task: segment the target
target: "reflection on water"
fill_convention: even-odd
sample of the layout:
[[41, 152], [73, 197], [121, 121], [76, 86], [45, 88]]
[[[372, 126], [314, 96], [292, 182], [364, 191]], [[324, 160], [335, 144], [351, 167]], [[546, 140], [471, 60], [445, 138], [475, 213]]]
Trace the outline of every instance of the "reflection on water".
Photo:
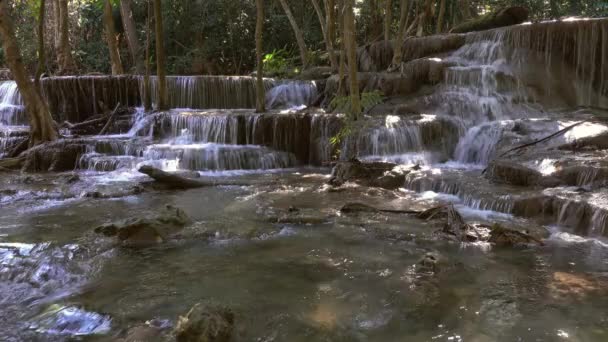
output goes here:
[[[278, 341], [343, 340], [353, 341], [502, 340], [602, 340], [606, 338], [604, 314], [608, 307], [607, 244], [595, 239], [573, 239], [555, 232], [545, 247], [534, 249], [490, 249], [473, 246], [465, 247], [438, 239], [431, 224], [398, 214], [342, 215], [336, 210], [347, 200], [399, 208], [445, 200], [433, 193], [400, 193], [399, 197], [352, 187], [338, 193], [321, 190], [325, 175], [293, 171], [288, 173], [248, 174], [242, 177], [272, 181], [255, 187], [219, 187], [177, 192], [147, 192], [136, 197], [108, 199], [83, 198], [66, 206], [48, 206], [43, 210], [37, 208], [46, 200], [33, 198], [4, 207], [0, 217], [2, 228], [0, 288], [3, 292], [0, 336], [6, 341], [33, 338], [64, 340], [80, 335], [102, 334], [117, 337], [129, 328], [153, 320], [166, 320], [172, 324], [195, 303], [211, 299], [231, 307], [237, 314], [237, 324], [242, 340]], [[168, 204], [181, 207], [195, 222], [165, 244], [141, 249], [121, 248], [91, 232], [97, 225], [120, 218], [150, 216]], [[435, 254], [433, 265], [421, 261], [429, 253]], [[97, 176], [89, 172], [81, 174], [84, 182]], [[27, 213], [16, 220], [14, 215], [19, 212]], [[291, 214], [290, 206], [300, 210]]]

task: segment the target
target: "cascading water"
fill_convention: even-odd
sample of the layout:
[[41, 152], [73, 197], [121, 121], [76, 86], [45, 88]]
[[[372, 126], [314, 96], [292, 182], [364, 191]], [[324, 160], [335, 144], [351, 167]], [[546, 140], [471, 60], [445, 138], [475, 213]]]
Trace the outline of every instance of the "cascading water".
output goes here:
[[4, 82], [0, 82], [0, 125], [21, 125], [27, 123], [27, 121], [25, 117], [24, 108], [22, 104], [20, 95], [17, 88], [16, 82], [12, 81], [6, 81]]
[[[256, 78], [247, 76], [167, 76], [167, 83], [168, 103], [171, 108], [204, 109], [226, 109], [255, 108], [256, 99], [255, 88]], [[279, 81], [272, 79], [264, 79], [264, 84], [266, 91], [266, 105], [268, 109], [297, 107], [298, 106], [309, 106], [316, 97], [317, 93], [315, 82], [297, 81]], [[151, 81], [152, 101], [156, 104], [158, 93], [158, 79], [152, 76]], [[143, 78], [140, 78], [140, 88], [143, 93]]]

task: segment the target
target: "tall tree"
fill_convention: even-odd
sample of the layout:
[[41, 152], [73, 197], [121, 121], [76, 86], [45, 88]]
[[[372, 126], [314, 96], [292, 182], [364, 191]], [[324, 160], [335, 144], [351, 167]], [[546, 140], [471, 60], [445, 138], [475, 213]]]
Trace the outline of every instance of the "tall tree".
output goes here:
[[384, 32], [384, 39], [387, 43], [390, 39], [391, 28], [392, 22], [392, 0], [385, 0], [385, 5]]
[[307, 50], [303, 34], [298, 25], [289, 6], [285, 0], [279, 0], [280, 3], [287, 17], [294, 32], [299, 50], [303, 68], [306, 68], [308, 65], [307, 54]]
[[348, 59], [349, 79], [351, 105], [350, 109], [353, 120], [357, 120], [361, 113], [361, 109], [357, 70], [357, 60], [356, 49], [357, 49], [355, 25], [355, 18], [353, 9], [354, 5], [354, 0], [346, 0], [345, 2], [346, 6], [344, 16], [344, 33]]
[[329, 50], [330, 60], [332, 64], [332, 69], [337, 72], [337, 62], [334, 48], [335, 44], [335, 0], [325, 0], [326, 17], [326, 21], [328, 41], [331, 45], [331, 48], [328, 47]]
[[345, 2], [348, 0], [338, 0], [339, 16], [342, 19], [338, 20], [339, 24], [340, 46], [339, 44], [340, 52], [339, 69], [338, 74], [339, 76], [338, 93], [339, 96], [346, 96], [346, 87], [344, 84], [345, 75], [346, 71], [346, 51], [345, 41], [346, 39], [344, 27], [344, 16], [346, 6]]
[[53, 125], [53, 120], [46, 104], [30, 79], [25, 68], [15, 34], [14, 27], [9, 9], [8, 1], [4, 0], [0, 0], [0, 37], [2, 41], [2, 45], [5, 55], [6, 62], [16, 83], [24, 103], [30, 124], [30, 136], [29, 143], [30, 147], [49, 141], [55, 140], [58, 137]]
[[56, 45], [57, 54], [58, 74], [63, 75], [76, 73], [76, 65], [73, 58], [69, 38], [69, 25], [68, 0], [55, 0], [56, 22], [57, 34], [56, 39], [57, 47]]
[[123, 26], [130, 54], [132, 58], [132, 62], [137, 74], [141, 74], [143, 70], [142, 60], [140, 54], [140, 44], [137, 35], [137, 33], [132, 11], [132, 4], [131, 0], [120, 0], [120, 9], [122, 21]]
[[443, 30], [443, 26], [444, 18], [446, 10], [446, 0], [440, 0], [440, 5], [439, 12], [436, 25], [436, 33], [438, 34], [442, 32]]
[[167, 97], [166, 80], [164, 36], [161, 0], [154, 0], [155, 29], [156, 45], [156, 58], [158, 86], [158, 93], [157, 108], [160, 110], [164, 110], [168, 109]]
[[[323, 36], [328, 54], [331, 66], [334, 71], [337, 67], [337, 63], [333, 49], [333, 45], [332, 38], [330, 38], [328, 30], [328, 20], [326, 20], [322, 10], [318, 1], [319, 0], [311, 0], [318, 17], [322, 31]], [[327, 14], [325, 15], [329, 15], [329, 6], [326, 6], [326, 10]], [[333, 8], [330, 10], [333, 11]]]
[[40, 91], [40, 79], [45, 67], [45, 60], [44, 37], [44, 28], [46, 0], [41, 0], [39, 4], [38, 27], [37, 33], [38, 37], [38, 62], [34, 82], [37, 91]]
[[400, 7], [400, 16], [398, 33], [396, 39], [394, 43], [394, 50], [393, 59], [389, 70], [394, 70], [398, 68], [401, 64], [402, 60], [403, 46], [403, 41], [405, 37], [406, 29], [408, 22], [408, 18], [410, 10], [410, 0], [401, 0]]
[[103, 16], [105, 29], [106, 38], [110, 56], [111, 68], [113, 75], [117, 75], [124, 74], [124, 70], [122, 64], [118, 47], [117, 36], [115, 30], [113, 14], [112, 5], [110, 0], [104, 0], [104, 12]]
[[147, 0], [147, 28], [146, 32], [145, 63], [144, 87], [143, 92], [143, 103], [145, 112], [152, 110], [152, 99], [150, 81], [150, 76], [151, 70], [150, 63], [150, 46], [152, 26], [151, 23], [153, 14], [152, 7], [150, 4], [150, 0]]
[[262, 37], [263, 33], [264, 11], [264, 0], [256, 0], [256, 7], [257, 11], [256, 22], [255, 38], [256, 48], [256, 62], [257, 66], [256, 75], [256, 112], [265, 112], [265, 91], [263, 77], [263, 52]]

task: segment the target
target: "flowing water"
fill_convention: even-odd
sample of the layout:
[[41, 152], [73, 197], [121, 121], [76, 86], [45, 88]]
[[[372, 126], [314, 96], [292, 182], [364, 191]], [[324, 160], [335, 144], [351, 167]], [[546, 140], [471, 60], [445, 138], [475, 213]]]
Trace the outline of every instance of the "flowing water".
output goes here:
[[[60, 174], [2, 174], [0, 182], [0, 340], [116, 340], [144, 322], [159, 328], [160, 339], [170, 338], [171, 326], [197, 302], [216, 301], [235, 311], [237, 341], [604, 341], [608, 339], [608, 241], [608, 194], [600, 184], [605, 166], [603, 151], [584, 151], [566, 160], [550, 153], [528, 161], [529, 167], [549, 175], [568, 163], [585, 166], [569, 187], [538, 189], [493, 184], [483, 177], [483, 171], [507, 143], [543, 137], [578, 121], [580, 106], [606, 107], [607, 87], [608, 26], [606, 21], [590, 21], [559, 29], [549, 24], [526, 25], [467, 35], [465, 45], [439, 58], [450, 63], [432, 94], [422, 96], [429, 111], [419, 115], [384, 115], [368, 119], [365, 126], [337, 147], [328, 143], [342, 128], [343, 117], [312, 109], [298, 110], [316, 101], [316, 83], [266, 81], [269, 113], [254, 114], [254, 81], [247, 77], [173, 77], [168, 80], [172, 106], [189, 108], [149, 114], [139, 110], [127, 134], [80, 138], [86, 149], [71, 172]], [[376, 213], [344, 214], [338, 209], [347, 202], [360, 202], [384, 208], [420, 210], [452, 202], [468, 221], [497, 223], [545, 234], [546, 246], [531, 248], [499, 248], [481, 243], [453, 243], [439, 237], [433, 224], [404, 215]], [[369, 160], [382, 160], [420, 167], [408, 175], [402, 189], [392, 191], [348, 185], [336, 192], [325, 184], [329, 178], [327, 163], [337, 150]], [[123, 219], [152, 217], [169, 205], [183, 209], [193, 221], [169, 240], [148, 248], [128, 248], [93, 232], [96, 226]], [[250, 180], [251, 186], [219, 186], [183, 191], [165, 191], [149, 185], [149, 179], [135, 171], [144, 163], [170, 171], [191, 172], [221, 180]], [[47, 80], [61, 96], [45, 92], [48, 99], [68, 98], [68, 87], [88, 85], [105, 105], [128, 100], [138, 104], [139, 78], [107, 81], [95, 78], [71, 79]], [[9, 82], [0, 84], [0, 154], [24, 133], [24, 122], [16, 88]], [[605, 124], [586, 123], [550, 143], [558, 145], [607, 130]], [[65, 108], [66, 117], [92, 114], [100, 109], [70, 111], [80, 101], [56, 101], [55, 108]], [[114, 91], [99, 92], [101, 82], [118, 82]], [[420, 262], [431, 254], [438, 262], [430, 269]], [[540, 196], [544, 202], [539, 212], [529, 203]], [[564, 44], [578, 44], [574, 54], [566, 54]], [[533, 82], [532, 71], [544, 84]], [[603, 43], [587, 49], [588, 42]], [[566, 58], [568, 67], [557, 62]]]

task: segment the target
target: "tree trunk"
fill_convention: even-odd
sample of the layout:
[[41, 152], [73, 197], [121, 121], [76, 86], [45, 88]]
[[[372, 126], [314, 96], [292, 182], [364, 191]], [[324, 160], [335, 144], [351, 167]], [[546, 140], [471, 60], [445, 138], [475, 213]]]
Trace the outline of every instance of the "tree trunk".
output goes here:
[[391, 28], [392, 22], [392, 0], [385, 0], [385, 5], [384, 32], [384, 39], [387, 43], [390, 39]]
[[467, 21], [471, 16], [470, 9], [469, 0], [460, 0], [462, 17], [463, 21]]
[[145, 70], [143, 90], [143, 103], [145, 112], [152, 110], [152, 99], [150, 81], [150, 74], [151, 70], [150, 61], [150, 46], [152, 26], [151, 24], [153, 15], [152, 6], [150, 5], [150, 1], [147, 1], [147, 22], [146, 39], [145, 62]]
[[265, 91], [263, 77], [263, 47], [262, 43], [264, 14], [264, 0], [256, 0], [257, 15], [256, 22], [255, 40], [256, 46], [256, 63], [257, 67], [256, 72], [256, 113], [265, 112]]
[[73, 58], [69, 41], [68, 0], [55, 0], [57, 14], [56, 15], [58, 20], [57, 24], [58, 34], [55, 41], [58, 42], [57, 51], [58, 75], [64, 75], [76, 73], [76, 65]]
[[156, 45], [156, 52], [158, 92], [158, 99], [157, 108], [160, 110], [164, 110], [168, 109], [167, 98], [165, 62], [164, 36], [163, 27], [161, 0], [154, 0], [155, 29]]
[[329, 59], [331, 63], [331, 66], [334, 71], [338, 70], [338, 63], [336, 59], [336, 52], [334, 51], [336, 32], [336, 21], [335, 16], [336, 12], [336, 8], [334, 0], [325, 0], [325, 9], [327, 25], [327, 39], [329, 44], [331, 44], [327, 47], [329, 54]]
[[[333, 49], [333, 43], [332, 38], [330, 38], [328, 30], [328, 26], [329, 20], [326, 20], [324, 16], [320, 6], [318, 0], [311, 0], [317, 14], [319, 20], [323, 35], [330, 62], [330, 65], [333, 70], [337, 70], [337, 64], [335, 56]], [[333, 11], [333, 7], [330, 11], [328, 6], [326, 6], [326, 15], [329, 16], [331, 11]]]
[[38, 62], [34, 82], [37, 91], [40, 91], [40, 79], [45, 67], [44, 35], [45, 5], [45, 0], [41, 0], [40, 4], [38, 20], [38, 29], [37, 33], [38, 37]]
[[106, 37], [107, 42], [110, 56], [112, 75], [117, 75], [124, 74], [119, 52], [117, 38], [115, 31], [112, 7], [110, 0], [104, 0], [104, 14], [103, 14]]
[[436, 29], [436, 33], [439, 34], [442, 32], [443, 32], [443, 24], [446, 8], [446, 0], [441, 0], [440, 5], [439, 13], [438, 15]]
[[403, 42], [407, 26], [408, 16], [409, 18], [410, 4], [411, 6], [410, 0], [401, 0], [399, 28], [398, 34], [396, 40], [394, 44], [394, 53], [392, 63], [388, 70], [394, 70], [400, 66], [402, 59]]
[[136, 74], [142, 74], [143, 68], [142, 61], [140, 57], [140, 46], [137, 34], [135, 23], [133, 16], [132, 9], [131, 0], [120, 0], [120, 8], [122, 21], [127, 42], [130, 54], [131, 54], [133, 66], [135, 66]]
[[52, 0], [53, 10], [53, 24], [54, 36], [53, 34], [54, 40], [54, 46], [56, 53], [58, 53], [60, 49], [60, 34], [61, 30], [60, 21], [61, 16], [60, 15], [60, 7], [59, 0]]
[[30, 126], [30, 134], [29, 147], [57, 139], [57, 133], [54, 128], [53, 124], [53, 120], [46, 104], [28, 76], [17, 43], [12, 18], [7, 1], [0, 0], [0, 34], [6, 62], [16, 83], [23, 100], [29, 120]]
[[346, 88], [344, 84], [345, 75], [346, 71], [346, 54], [345, 37], [344, 24], [345, 2], [346, 0], [339, 0], [339, 16], [342, 18], [339, 22], [340, 45], [339, 75], [338, 94], [340, 96], [346, 96]]
[[351, 108], [350, 115], [351, 113], [353, 120], [357, 121], [361, 113], [360, 97], [358, 83], [356, 52], [357, 46], [355, 28], [355, 18], [353, 10], [354, 4], [354, 0], [346, 0], [346, 10], [344, 16], [345, 46], [346, 44], [348, 59]]
[[287, 17], [294, 32], [299, 50], [302, 63], [304, 70], [308, 66], [307, 55], [307, 50], [302, 31], [300, 30], [298, 25], [286, 1], [287, 0], [279, 0], [280, 3]]
[[432, 0], [426, 0], [424, 7], [420, 7], [420, 13], [418, 19], [418, 28], [416, 36], [420, 37], [424, 35], [424, 30], [427, 23], [431, 18], [432, 16]]

